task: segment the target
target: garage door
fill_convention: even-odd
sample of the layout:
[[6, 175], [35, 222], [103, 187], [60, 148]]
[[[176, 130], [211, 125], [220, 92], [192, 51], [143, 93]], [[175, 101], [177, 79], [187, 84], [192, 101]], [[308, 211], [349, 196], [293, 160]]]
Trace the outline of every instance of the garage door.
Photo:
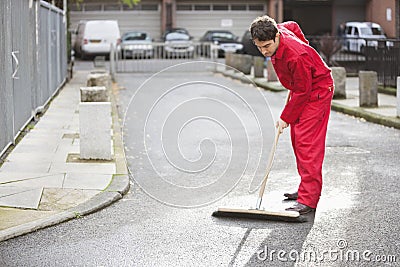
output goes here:
[[176, 12], [176, 26], [187, 28], [192, 36], [196, 39], [200, 38], [207, 30], [223, 29], [228, 30], [241, 37], [248, 28], [251, 22], [258, 16], [265, 14], [267, 10], [266, 1], [256, 1], [248, 3], [243, 3], [244, 1], [231, 0], [228, 4], [227, 1], [212, 1], [212, 3], [208, 2], [190, 1], [177, 1]]
[[89, 3], [77, 5], [73, 4], [70, 5], [70, 30], [76, 30], [79, 20], [91, 20], [102, 19], [100, 20], [112, 19], [118, 21], [121, 33], [133, 30], [139, 30], [147, 32], [155, 39], [159, 38], [161, 34], [160, 29], [161, 8], [159, 2], [154, 2], [142, 0], [140, 4], [131, 7], [119, 3], [111, 4], [97, 4]]

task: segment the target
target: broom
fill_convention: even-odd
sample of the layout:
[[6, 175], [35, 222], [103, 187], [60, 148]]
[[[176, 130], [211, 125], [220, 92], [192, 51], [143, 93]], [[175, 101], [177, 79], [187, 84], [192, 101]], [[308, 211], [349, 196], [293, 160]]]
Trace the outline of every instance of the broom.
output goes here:
[[[223, 217], [246, 218], [251, 219], [272, 220], [276, 221], [299, 222], [306, 222], [305, 218], [297, 212], [293, 211], [267, 211], [261, 208], [262, 198], [264, 194], [265, 189], [267, 180], [271, 169], [276, 149], [280, 134], [282, 130], [279, 127], [276, 131], [273, 146], [269, 155], [267, 169], [266, 174], [261, 185], [255, 209], [226, 208], [218, 208], [218, 210], [213, 212], [212, 216], [217, 217]], [[286, 101], [286, 105], [289, 100], [289, 92]]]

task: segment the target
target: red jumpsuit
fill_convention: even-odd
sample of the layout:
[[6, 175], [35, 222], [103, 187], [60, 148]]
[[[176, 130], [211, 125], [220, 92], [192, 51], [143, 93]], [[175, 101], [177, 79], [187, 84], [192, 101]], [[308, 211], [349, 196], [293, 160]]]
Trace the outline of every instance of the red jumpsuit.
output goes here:
[[322, 167], [325, 151], [325, 143], [328, 121], [333, 93], [333, 82], [331, 71], [316, 51], [309, 45], [297, 23], [293, 22], [286, 22], [278, 25], [280, 36], [280, 43], [276, 52], [271, 58], [272, 63], [282, 85], [290, 91], [290, 99], [284, 108], [280, 117], [284, 121], [290, 124], [292, 145], [296, 159], [297, 167], [301, 180], [298, 190], [298, 197], [297, 201], [312, 208], [316, 208], [319, 200], [322, 188]]

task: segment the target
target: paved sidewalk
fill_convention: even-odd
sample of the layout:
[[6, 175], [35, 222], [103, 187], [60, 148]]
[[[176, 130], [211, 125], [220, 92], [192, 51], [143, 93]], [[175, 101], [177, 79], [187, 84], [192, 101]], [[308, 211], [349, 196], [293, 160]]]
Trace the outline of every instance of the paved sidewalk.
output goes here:
[[[369, 108], [359, 107], [359, 81], [358, 77], [347, 77], [346, 82], [346, 99], [340, 99], [342, 100], [334, 99], [332, 102], [332, 110], [333, 110], [364, 119], [368, 121], [390, 127], [400, 129], [400, 117], [397, 117], [397, 100], [396, 96], [380, 93], [378, 93], [378, 107], [374, 108]], [[225, 70], [221, 68], [216, 71], [226, 76], [234, 79], [238, 79], [246, 83], [254, 82], [258, 87], [277, 92], [287, 90], [278, 82], [269, 82], [264, 78], [255, 78], [251, 75], [244, 75], [232, 70]]]
[[126, 169], [120, 130], [115, 103], [113, 101], [113, 145], [112, 149], [114, 157], [112, 161], [79, 160], [79, 116], [80, 86], [86, 86], [86, 81], [89, 71], [75, 71], [73, 79], [60, 90], [58, 95], [54, 98], [41, 118], [17, 144], [7, 157], [4, 163], [0, 168], [0, 241], [4, 240], [64, 221], [82, 216], [102, 208], [121, 198], [129, 190], [129, 180]]

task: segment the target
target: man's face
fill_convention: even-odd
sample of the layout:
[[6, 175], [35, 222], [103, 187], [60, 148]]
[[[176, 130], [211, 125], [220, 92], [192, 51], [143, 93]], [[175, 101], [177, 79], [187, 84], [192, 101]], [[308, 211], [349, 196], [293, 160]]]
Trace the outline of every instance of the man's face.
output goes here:
[[259, 39], [253, 39], [254, 43], [262, 54], [266, 57], [270, 57], [274, 55], [276, 52], [278, 48], [279, 44], [279, 32], [278, 32], [275, 37], [275, 40], [261, 41], [257, 40]]

